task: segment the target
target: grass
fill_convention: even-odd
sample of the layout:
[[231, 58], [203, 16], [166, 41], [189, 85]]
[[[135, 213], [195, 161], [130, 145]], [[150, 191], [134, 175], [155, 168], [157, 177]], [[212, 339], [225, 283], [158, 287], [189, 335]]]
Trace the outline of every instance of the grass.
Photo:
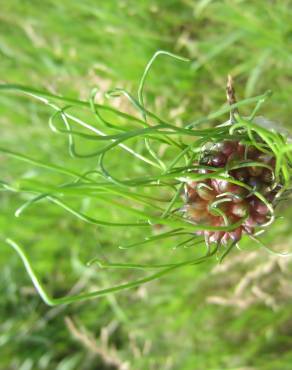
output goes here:
[[[99, 110], [108, 121], [117, 125], [120, 130], [103, 127], [105, 133], [129, 141], [123, 142], [148, 160], [147, 164], [120, 147], [112, 148], [106, 153], [104, 173], [88, 174], [89, 184], [79, 183], [80, 187], [69, 186], [67, 182], [97, 167], [97, 158], [69, 158], [67, 148], [68, 134], [62, 135], [64, 115], [71, 115], [101, 131], [101, 124], [89, 108], [90, 93], [97, 84], [101, 89], [125, 88], [134, 95], [146, 63], [156, 50], [163, 48], [190, 58], [190, 65], [161, 56], [147, 78], [145, 105], [151, 111], [158, 112], [163, 120], [182, 129], [182, 122], [189, 124], [199, 121], [204, 131], [209, 133], [207, 117], [214, 123], [221, 123], [229, 117], [225, 103], [224, 90], [226, 75], [231, 72], [236, 78], [238, 95], [248, 99], [273, 88], [274, 94], [260, 110], [266, 117], [289, 124], [290, 64], [288, 2], [250, 4], [246, 2], [194, 3], [174, 1], [165, 7], [161, 16], [161, 5], [142, 1], [132, 6], [109, 1], [98, 7], [93, 3], [49, 2], [41, 6], [11, 1], [1, 14], [1, 64], [6, 83], [28, 86], [39, 91], [49, 91], [53, 96], [44, 97], [59, 107], [54, 118], [50, 108], [18, 94], [1, 91], [1, 147], [10, 151], [1, 155], [1, 178], [14, 192], [1, 192], [1, 234], [14, 239], [24, 246], [42, 282], [54, 297], [63, 296], [74, 285], [72, 294], [95, 290], [146, 275], [147, 271], [86, 267], [86, 262], [96, 257], [105, 264], [114, 262], [133, 264], [175, 263], [196, 257], [198, 252], [204, 252], [204, 247], [171, 249], [182, 240], [180, 234], [171, 239], [156, 239], [161, 231], [150, 226], [109, 228], [84, 222], [98, 219], [107, 222], [137, 223], [137, 216], [143, 223], [151, 217], [156, 224], [158, 215], [169, 204], [171, 187], [161, 188], [140, 186], [136, 192], [129, 191], [128, 184], [137, 186], [137, 179], [143, 179], [141, 185], [161, 173], [161, 163], [146, 150], [141, 131], [150, 142], [150, 150], [161, 151], [164, 164], [168, 167], [181, 150], [168, 142], [179, 135], [157, 135], [158, 128], [147, 132], [140, 122], [110, 111]], [[120, 294], [63, 307], [46, 308], [33, 290], [19, 259], [2, 243], [1, 254], [3, 269], [1, 311], [5, 321], [1, 326], [2, 368], [44, 369], [108, 368], [114, 356], [130, 368], [211, 369], [230, 368], [289, 369], [291, 361], [290, 340], [289, 262], [277, 262], [268, 276], [264, 272], [275, 259], [260, 249], [255, 253], [249, 250], [258, 247], [245, 240], [242, 244], [243, 251], [228, 256], [222, 266], [226, 266], [226, 271], [216, 275], [216, 260], [211, 260], [202, 265], [180, 269], [157, 282]], [[110, 136], [98, 142], [91, 140], [88, 130], [78, 126], [78, 134], [71, 133], [70, 150], [83, 155], [112, 144]], [[264, 242], [281, 251], [289, 248], [289, 207], [282, 211], [288, 219], [275, 222]], [[53, 193], [63, 197], [57, 200], [82, 214], [71, 214], [43, 199], [31, 204], [31, 194]], [[234, 289], [245, 278], [250, 282], [242, 297], [251, 305], [242, 308], [239, 297], [234, 299]], [[139, 117], [131, 105], [123, 98], [111, 100], [115, 106]], [[261, 290], [277, 301], [276, 308], [259, 294]], [[177, 172], [171, 173], [163, 180], [170, 184], [182, 170], [176, 168]], [[224, 298], [222, 306], [208, 303], [212, 296]], [[30, 206], [16, 219], [14, 212], [24, 204]], [[181, 227], [173, 217], [165, 219], [169, 226]], [[138, 244], [148, 235], [154, 236], [153, 243]], [[250, 114], [251, 105], [239, 108], [243, 115]], [[50, 119], [59, 135], [49, 130], [47, 124]], [[56, 100], [56, 95], [66, 96], [75, 101]], [[263, 266], [257, 276], [249, 276], [258, 266]], [[110, 344], [105, 344], [103, 335], [106, 331]], [[103, 180], [110, 173], [111, 186]], [[97, 181], [105, 182], [93, 187], [87, 185]], [[128, 137], [129, 129], [138, 136]], [[79, 106], [65, 110], [67, 104]], [[76, 100], [86, 101], [83, 108]], [[70, 130], [77, 130], [70, 120]], [[137, 205], [129, 210], [128, 203]]]

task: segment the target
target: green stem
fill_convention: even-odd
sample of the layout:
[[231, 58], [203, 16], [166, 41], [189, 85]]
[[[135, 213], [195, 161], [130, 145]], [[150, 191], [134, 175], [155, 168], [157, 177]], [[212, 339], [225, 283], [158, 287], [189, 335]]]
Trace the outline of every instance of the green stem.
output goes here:
[[218, 249], [217, 245], [212, 252], [202, 257], [195, 259], [186, 261], [167, 267], [160, 271], [153, 274], [140, 279], [108, 288], [103, 289], [87, 293], [57, 298], [50, 297], [33, 268], [31, 263], [23, 248], [14, 241], [9, 238], [5, 240], [7, 244], [13, 248], [17, 253], [21, 259], [27, 272], [33, 283], [38, 293], [42, 299], [47, 305], [51, 306], [55, 306], [73, 303], [87, 300], [92, 298], [96, 298], [124, 290], [140, 286], [140, 285], [157, 279], [183, 266], [199, 264], [203, 262], [208, 258], [215, 254]]

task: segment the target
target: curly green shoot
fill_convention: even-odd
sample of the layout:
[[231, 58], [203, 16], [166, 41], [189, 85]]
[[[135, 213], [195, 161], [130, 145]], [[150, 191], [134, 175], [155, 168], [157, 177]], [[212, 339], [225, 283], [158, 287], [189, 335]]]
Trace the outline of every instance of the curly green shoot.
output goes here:
[[[239, 101], [230, 100], [230, 104], [198, 120], [178, 126], [161, 118], [145, 106], [143, 94], [146, 78], [158, 56], [163, 55], [182, 61], [186, 59], [165, 51], [158, 51], [147, 65], [141, 79], [136, 98], [124, 89], [111, 90], [105, 94], [108, 99], [120, 97], [126, 98], [133, 107], [137, 109], [139, 117], [118, 110], [108, 105], [96, 104], [95, 99], [98, 87], [92, 90], [88, 101], [73, 99], [18, 85], [0, 85], [1, 92], [16, 91], [47, 105], [53, 112], [49, 120], [49, 128], [55, 133], [67, 137], [69, 155], [74, 158], [83, 159], [87, 168], [87, 159], [97, 159], [83, 173], [52, 163], [44, 162], [8, 148], [0, 148], [1, 153], [36, 167], [40, 167], [59, 176], [54, 186], [45, 182], [22, 179], [16, 184], [1, 181], [0, 185], [4, 191], [30, 194], [30, 198], [15, 211], [15, 216], [20, 217], [29, 208], [37, 205], [42, 201], [48, 201], [83, 222], [104, 227], [139, 227], [149, 234], [143, 239], [128, 245], [119, 245], [121, 249], [137, 248], [169, 238], [175, 237], [179, 239], [175, 247], [205, 244], [207, 251], [205, 255], [178, 263], [140, 264], [106, 262], [94, 257], [89, 264], [97, 263], [100, 268], [117, 268], [146, 270], [154, 269], [159, 271], [137, 280], [92, 292], [59, 298], [51, 298], [43, 286], [29, 258], [23, 248], [11, 238], [5, 238], [6, 243], [18, 253], [37, 291], [45, 303], [52, 306], [80, 301], [132, 288], [157, 279], [179, 268], [200, 264], [215, 255], [221, 261], [236, 247], [244, 234], [261, 245], [259, 237], [274, 220], [276, 206], [288, 193], [291, 182], [292, 147], [285, 136], [276, 131], [269, 130], [257, 123], [257, 112], [271, 94], [270, 90], [259, 96]], [[98, 193], [103, 195], [98, 199], [109, 208], [122, 211], [123, 217], [118, 221], [96, 218], [85, 214], [70, 204], [70, 196], [80, 200], [86, 197], [94, 198]], [[123, 169], [123, 152], [142, 163], [143, 173], [124, 167], [124, 177], [119, 177], [108, 165], [108, 157], [115, 150], [119, 151], [121, 167]], [[74, 108], [84, 111], [96, 120], [94, 125], [71, 112]], [[239, 108], [246, 105], [255, 105], [249, 118], [239, 115]], [[95, 145], [93, 152], [81, 152], [77, 144], [81, 140], [86, 144]], [[231, 119], [223, 124], [215, 126], [210, 123], [229, 112]], [[162, 225], [163, 229], [157, 236], [152, 234], [155, 225]], [[200, 128], [202, 123], [209, 123], [209, 128]], [[163, 154], [158, 153], [162, 145], [166, 148]], [[180, 198], [185, 189], [185, 199]]]

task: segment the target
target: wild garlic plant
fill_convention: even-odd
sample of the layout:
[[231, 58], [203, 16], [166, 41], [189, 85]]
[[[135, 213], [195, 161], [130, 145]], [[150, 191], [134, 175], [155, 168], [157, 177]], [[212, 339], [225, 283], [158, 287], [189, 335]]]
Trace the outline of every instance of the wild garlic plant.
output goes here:
[[[30, 157], [20, 151], [0, 147], [0, 153], [62, 176], [63, 180], [53, 185], [44, 183], [40, 185], [28, 180], [16, 185], [1, 180], [2, 191], [23, 192], [30, 194], [30, 198], [16, 210], [15, 216], [19, 217], [31, 206], [37, 207], [41, 200], [50, 202], [83, 222], [109, 228], [142, 228], [148, 236], [122, 248], [142, 247], [150, 243], [158, 243], [163, 239], [179, 238], [179, 246], [206, 245], [206, 252], [202, 256], [174, 263], [147, 264], [111, 263], [95, 258], [88, 264], [98, 263], [99, 267], [152, 270], [146, 277], [97, 291], [53, 299], [42, 284], [27, 253], [14, 239], [14, 235], [2, 238], [18, 253], [36, 289], [45, 303], [52, 306], [80, 301], [135, 287], [161, 277], [183, 267], [200, 264], [216, 255], [220, 261], [233, 249], [238, 246], [243, 235], [261, 244], [260, 235], [274, 222], [277, 205], [289, 192], [291, 179], [292, 145], [288, 143], [286, 136], [261, 124], [257, 114], [264, 101], [271, 95], [270, 91], [252, 98], [236, 102], [232, 84], [230, 79], [227, 91], [229, 104], [201, 119], [179, 126], [163, 119], [144, 105], [144, 84], [153, 64], [158, 56], [167, 56], [182, 61], [186, 59], [165, 51], [158, 51], [147, 65], [142, 76], [136, 97], [123, 89], [115, 89], [105, 93], [108, 99], [119, 97], [127, 98], [137, 111], [137, 115], [131, 115], [105, 104], [97, 104], [95, 100], [98, 89], [93, 90], [88, 101], [67, 98], [44, 91], [22, 86], [5, 84], [0, 85], [1, 93], [17, 92], [48, 106], [52, 111], [48, 126], [54, 133], [68, 137], [68, 149], [70, 157], [84, 159], [86, 171], [78, 172], [67, 167]], [[66, 198], [73, 196], [77, 198], [91, 197], [101, 193], [109, 208], [116, 208], [124, 213], [120, 220], [94, 218], [73, 207]], [[132, 156], [133, 163], [138, 162], [142, 163], [143, 173], [138, 174], [122, 162], [124, 154]], [[118, 150], [119, 171], [109, 169], [108, 157], [113, 150]], [[87, 112], [95, 123], [83, 120], [72, 112], [76, 108]], [[239, 114], [240, 106], [253, 106], [250, 116], [244, 117]], [[229, 112], [231, 117], [228, 121], [215, 126], [213, 122], [222, 118]], [[83, 149], [94, 145], [95, 149], [91, 152], [81, 152], [80, 141]], [[89, 169], [88, 163], [92, 158], [97, 159]], [[152, 233], [154, 228], [160, 229], [159, 233]], [[162, 145], [165, 149], [162, 154], [159, 149]]]

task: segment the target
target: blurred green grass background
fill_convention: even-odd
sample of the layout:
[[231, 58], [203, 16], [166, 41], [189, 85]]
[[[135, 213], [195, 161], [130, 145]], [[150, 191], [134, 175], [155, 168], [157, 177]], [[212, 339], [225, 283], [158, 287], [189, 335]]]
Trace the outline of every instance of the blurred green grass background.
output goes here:
[[[147, 84], [147, 102], [152, 109], [177, 124], [199, 118], [225, 104], [225, 83], [228, 72], [235, 76], [237, 95], [242, 98], [260, 94], [271, 88], [275, 93], [262, 110], [262, 114], [289, 127], [292, 110], [290, 102], [292, 49], [291, 1], [192, 1], [188, 0], [154, 1], [29, 1], [11, 0], [1, 5], [0, 22], [0, 81], [22, 84], [77, 98], [88, 99], [91, 88], [98, 84], [104, 90], [114, 87], [125, 87], [134, 93], [146, 63], [157, 49], [165, 49], [192, 58], [190, 65], [161, 58], [153, 68]], [[1, 274], [0, 327], [1, 369], [56, 369], [60, 370], [83, 369], [205, 369], [216, 370], [237, 369], [290, 370], [292, 362], [291, 267], [290, 260], [268, 255], [264, 250], [236, 252], [218, 267], [215, 261], [193, 268], [181, 270], [161, 280], [131, 291], [65, 307], [48, 308], [38, 298], [17, 256], [3, 244], [1, 248]], [[72, 287], [77, 292], [117, 283], [125, 277], [125, 273], [84, 267], [87, 261], [101, 252], [111, 259], [140, 262], [151, 258], [160, 262], [168, 254], [179, 261], [186, 252], [173, 250], [170, 243], [161, 243], [134, 253], [117, 250], [122, 241], [131, 241], [143, 236], [140, 230], [114, 230], [82, 224], [46, 202], [34, 207], [20, 219], [13, 217], [14, 211], [26, 199], [24, 195], [0, 192], [0, 227], [2, 235], [15, 238], [25, 246], [43, 280], [54, 296], [64, 295]], [[37, 158], [80, 170], [84, 161], [69, 158], [64, 138], [52, 134], [47, 127], [49, 110], [31, 100], [9, 93], [0, 93], [1, 145]], [[0, 155], [1, 179], [11, 182], [40, 175], [46, 180], [46, 172]], [[291, 213], [286, 206], [286, 219], [272, 227], [266, 239], [274, 248], [285, 249], [291, 247], [290, 221]], [[91, 200], [84, 199], [82, 208], [102, 215], [105, 210], [95, 209]], [[130, 110], [129, 106], [122, 100], [116, 103], [120, 109]], [[119, 158], [112, 156], [113, 164], [120, 172]], [[246, 240], [242, 245], [252, 249]]]

